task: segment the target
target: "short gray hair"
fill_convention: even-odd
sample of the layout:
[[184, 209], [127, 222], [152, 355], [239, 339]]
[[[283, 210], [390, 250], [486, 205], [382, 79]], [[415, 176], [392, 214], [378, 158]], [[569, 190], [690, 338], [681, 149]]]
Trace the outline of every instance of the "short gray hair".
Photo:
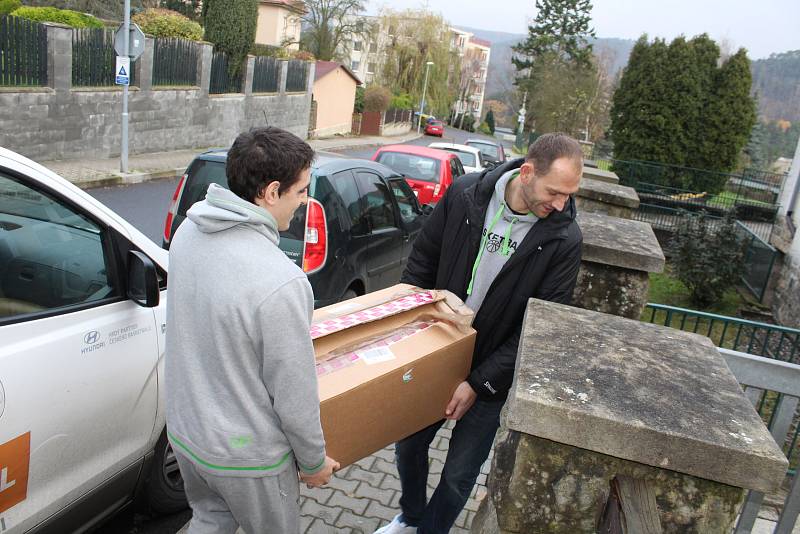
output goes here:
[[582, 166], [583, 154], [580, 144], [575, 139], [564, 133], [550, 133], [542, 135], [530, 146], [525, 159], [534, 163], [534, 170], [537, 175], [546, 175], [549, 171], [552, 164], [555, 160], [566, 157], [574, 161], [577, 167]]

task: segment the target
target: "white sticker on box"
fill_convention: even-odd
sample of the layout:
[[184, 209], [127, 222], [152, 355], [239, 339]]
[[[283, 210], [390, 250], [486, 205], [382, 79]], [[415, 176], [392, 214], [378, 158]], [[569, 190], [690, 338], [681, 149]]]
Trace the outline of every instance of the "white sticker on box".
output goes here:
[[336, 314], [347, 313], [361, 309], [361, 307], [358, 303], [346, 302], [338, 305], [331, 309], [330, 312]]
[[374, 364], [394, 360], [395, 356], [389, 347], [385, 346], [382, 346], [355, 352], [366, 364]]

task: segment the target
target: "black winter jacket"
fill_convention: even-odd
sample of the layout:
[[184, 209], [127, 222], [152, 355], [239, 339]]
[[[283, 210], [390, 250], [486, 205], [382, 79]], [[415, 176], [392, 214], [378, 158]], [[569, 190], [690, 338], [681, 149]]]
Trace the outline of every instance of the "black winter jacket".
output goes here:
[[[574, 199], [570, 198], [563, 212], [554, 212], [534, 225], [494, 280], [473, 323], [477, 336], [471, 372], [467, 381], [482, 399], [504, 401], [512, 382], [524, 314], [528, 300], [534, 298], [569, 304], [575, 285], [581, 258], [582, 235], [575, 218], [577, 214]], [[521, 166], [523, 159], [515, 159], [491, 171], [468, 174], [457, 179], [439, 202], [416, 239], [401, 281], [428, 289], [447, 289], [465, 300], [473, 266], [480, 244], [486, 212], [496, 183], [505, 172]]]

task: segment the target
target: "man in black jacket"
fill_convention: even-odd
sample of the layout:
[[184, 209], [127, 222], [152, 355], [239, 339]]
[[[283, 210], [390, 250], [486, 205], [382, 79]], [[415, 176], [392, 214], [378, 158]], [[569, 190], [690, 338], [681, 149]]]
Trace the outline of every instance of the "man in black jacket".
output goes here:
[[425, 288], [448, 289], [463, 299], [476, 313], [473, 324], [477, 334], [471, 373], [457, 388], [445, 411], [445, 419], [458, 420], [453, 431], [441, 480], [427, 505], [428, 448], [443, 420], [397, 443], [396, 456], [402, 488], [401, 513], [375, 534], [441, 534], [449, 531], [467, 500], [483, 464], [487, 458], [499, 423], [499, 414], [511, 386], [525, 308], [530, 297], [569, 304], [576, 282], [581, 256], [582, 234], [576, 222], [576, 208], [572, 195], [578, 191], [582, 170], [582, 153], [578, 142], [564, 134], [549, 134], [541, 136], [530, 148], [527, 156], [507, 163], [491, 171], [467, 175], [456, 180], [434, 210], [414, 245], [401, 281]]

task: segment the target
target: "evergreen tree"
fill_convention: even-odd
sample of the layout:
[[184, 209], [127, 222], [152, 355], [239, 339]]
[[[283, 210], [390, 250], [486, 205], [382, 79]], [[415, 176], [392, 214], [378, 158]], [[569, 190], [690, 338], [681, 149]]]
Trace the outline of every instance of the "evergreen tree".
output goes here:
[[494, 114], [492, 109], [490, 108], [486, 115], [485, 121], [492, 135], [494, 135], [495, 131], [495, 119]]
[[592, 47], [587, 40], [595, 35], [591, 25], [591, 0], [536, 0], [537, 15], [533, 23], [529, 26], [526, 40], [512, 47], [514, 54], [512, 61], [520, 75], [516, 81], [520, 90], [527, 91], [529, 98], [529, 114], [526, 120], [526, 128], [544, 132], [555, 129], [574, 130], [579, 124], [584, 123], [590, 102], [589, 92], [586, 88], [587, 80], [594, 78], [595, 68], [592, 58]]
[[225, 52], [229, 58], [229, 75], [235, 76], [241, 73], [246, 56], [254, 43], [258, 13], [259, 0], [205, 0], [202, 7], [205, 30], [205, 40], [214, 43], [214, 50]]

